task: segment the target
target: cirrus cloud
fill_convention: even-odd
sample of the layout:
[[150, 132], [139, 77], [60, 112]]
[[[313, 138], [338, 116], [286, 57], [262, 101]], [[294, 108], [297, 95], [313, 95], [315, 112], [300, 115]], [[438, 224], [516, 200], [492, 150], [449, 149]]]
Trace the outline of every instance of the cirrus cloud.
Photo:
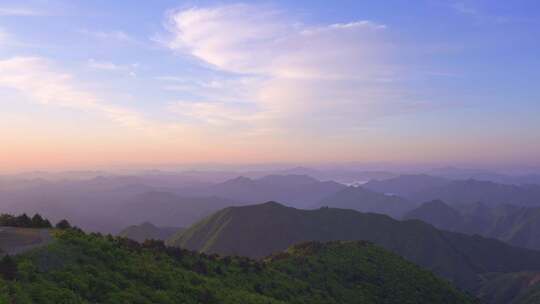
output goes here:
[[27, 8], [15, 7], [0, 7], [0, 16], [16, 16], [20, 17], [33, 16], [43, 16], [48, 14], [45, 12]]
[[[306, 25], [281, 10], [247, 4], [233, 4], [206, 8], [197, 7], [169, 12], [167, 26], [171, 36], [165, 42], [167, 47], [181, 54], [187, 54], [219, 72], [229, 73], [241, 79], [250, 79], [251, 86], [244, 89], [250, 94], [244, 101], [250, 101], [258, 111], [256, 120], [241, 116], [236, 102], [227, 101], [230, 90], [223, 88], [221, 97], [205, 98], [195, 101], [179, 103], [173, 108], [180, 113], [184, 105], [186, 113], [195, 113], [200, 119], [205, 113], [215, 116], [216, 108], [225, 113], [235, 113], [232, 117], [241, 122], [256, 122], [259, 127], [277, 127], [323, 128], [331, 124], [336, 128], [346, 129], [357, 126], [360, 122], [377, 116], [416, 109], [420, 103], [394, 83], [401, 77], [399, 68], [390, 64], [393, 47], [386, 39], [387, 26], [367, 20], [321, 25]], [[211, 117], [208, 121], [215, 122]]]
[[16, 90], [32, 100], [40, 103], [81, 110], [101, 113], [114, 121], [127, 126], [138, 127], [144, 124], [144, 120], [138, 112], [105, 102], [91, 92], [79, 88], [70, 74], [56, 70], [48, 60], [40, 57], [14, 57], [12, 58], [0, 60], [0, 87], [4, 87]]
[[77, 29], [76, 32], [99, 40], [111, 42], [117, 42], [127, 44], [137, 43], [137, 40], [128, 34], [123, 31], [119, 30], [105, 31], [99, 31], [84, 29]]

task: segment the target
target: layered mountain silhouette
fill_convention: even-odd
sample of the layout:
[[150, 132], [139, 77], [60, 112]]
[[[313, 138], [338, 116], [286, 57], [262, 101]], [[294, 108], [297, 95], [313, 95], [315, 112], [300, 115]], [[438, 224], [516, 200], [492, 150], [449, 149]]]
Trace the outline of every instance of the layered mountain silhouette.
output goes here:
[[359, 186], [356, 187], [350, 186], [324, 199], [314, 207], [321, 207], [323, 206], [346, 209], [351, 209], [363, 212], [367, 212], [385, 214], [396, 218], [400, 218], [407, 212], [414, 208], [417, 205], [407, 200], [397, 196], [378, 193]]
[[184, 231], [184, 228], [174, 227], [158, 227], [149, 222], [145, 222], [138, 225], [133, 225], [126, 228], [122, 230], [119, 234], [119, 236], [128, 238], [139, 242], [143, 242], [146, 240], [165, 240], [177, 233]]
[[[242, 205], [263, 201], [279, 199], [295, 206], [303, 207], [312, 206], [324, 198], [347, 187], [335, 182], [323, 182], [304, 175], [272, 175], [256, 179], [240, 177], [217, 183], [199, 182], [200, 174], [196, 172], [190, 172], [180, 176], [154, 172], [139, 176], [100, 176], [83, 180], [62, 180], [54, 181], [41, 179], [29, 180], [8, 180], [0, 183], [0, 206], [3, 212], [20, 213], [32, 213], [37, 212], [55, 221], [65, 218], [77, 223], [83, 229], [108, 233], [117, 233], [125, 227], [147, 221], [151, 222], [159, 226], [188, 226], [213, 212], [229, 206]], [[232, 174], [218, 172], [216, 179]], [[207, 180], [212, 178], [204, 176]]]
[[504, 184], [487, 181], [482, 181], [470, 179], [466, 180], [447, 180], [442, 178], [425, 175], [403, 175], [395, 178], [382, 181], [373, 181], [368, 183], [363, 187], [382, 193], [392, 193], [403, 197], [415, 202], [420, 203], [435, 200], [441, 200], [451, 205], [468, 204], [480, 202], [491, 205], [510, 204], [528, 206], [540, 206], [540, 185], [520, 185]]
[[132, 222], [145, 222], [158, 223], [159, 226], [170, 226], [174, 227], [179, 226], [187, 226], [220, 209], [230, 206], [240, 205], [236, 201], [215, 197], [185, 197], [169, 192], [160, 192], [154, 191], [140, 194], [133, 197], [121, 204], [116, 213], [118, 218], [128, 218]]
[[434, 176], [438, 176], [454, 180], [463, 180], [472, 179], [482, 181], [489, 181], [497, 183], [521, 185], [532, 184], [540, 184], [540, 174], [530, 174], [510, 175], [488, 170], [474, 169], [466, 169], [454, 167], [444, 167], [442, 168], [436, 168], [428, 171], [428, 174]]
[[403, 216], [404, 219], [417, 219], [431, 224], [440, 229], [454, 231], [458, 228], [462, 229], [465, 221], [462, 215], [457, 210], [440, 200], [434, 200], [423, 204], [417, 208], [413, 209]]
[[519, 186], [515, 185], [500, 184], [486, 181], [468, 180], [461, 180], [459, 181], [454, 181], [444, 186], [423, 191], [412, 196], [415, 201], [428, 201], [434, 199], [439, 199], [454, 205], [457, 204], [467, 204], [481, 202], [492, 205], [505, 204], [511, 204], [529, 206], [536, 206], [540, 205], [540, 185], [523, 185]]
[[381, 193], [391, 194], [406, 197], [412, 197], [416, 194], [422, 192], [440, 188], [450, 183], [451, 181], [443, 178], [422, 174], [415, 175], [411, 174], [409, 175], [400, 175], [400, 176], [384, 180], [372, 180], [362, 186], [366, 188]]
[[423, 204], [405, 215], [404, 219], [418, 219], [424, 221], [442, 229], [470, 234], [476, 234], [488, 237], [500, 239], [512, 245], [522, 247], [540, 250], [540, 207], [528, 207], [509, 205], [490, 206], [482, 203], [455, 206], [451, 206], [441, 201], [431, 201]]
[[473, 290], [480, 286], [482, 274], [492, 272], [513, 272], [527, 270], [540, 270], [540, 252], [513, 247], [497, 240], [439, 230], [432, 226], [420, 221], [398, 221], [384, 215], [365, 213], [345, 209], [323, 208], [316, 210], [301, 210], [289, 207], [273, 202], [250, 206], [226, 208], [210, 216], [191, 227], [183, 233], [170, 239], [169, 244], [209, 253], [217, 253], [225, 255], [241, 255], [259, 258], [275, 252], [281, 251], [293, 244], [306, 241], [357, 240], [367, 240], [377, 244], [449, 279], [461, 287]]
[[276, 200], [285, 202], [290, 205], [301, 208], [311, 206], [328, 196], [346, 188], [347, 187], [336, 182], [330, 181], [323, 182], [306, 175], [270, 175], [257, 179], [253, 179], [245, 177], [238, 177], [206, 188], [198, 189], [199, 194], [207, 196], [211, 195], [246, 203], [256, 203], [262, 201]]

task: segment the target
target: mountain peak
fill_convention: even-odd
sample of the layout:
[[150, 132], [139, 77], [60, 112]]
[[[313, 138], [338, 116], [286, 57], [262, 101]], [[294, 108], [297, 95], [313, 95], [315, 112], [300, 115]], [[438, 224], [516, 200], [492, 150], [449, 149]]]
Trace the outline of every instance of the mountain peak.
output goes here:
[[286, 206], [277, 202], [273, 201], [270, 201], [260, 204], [261, 206], [272, 207], [281, 207], [286, 208]]
[[244, 176], [239, 176], [237, 177], [232, 179], [226, 180], [228, 181], [223, 182], [223, 184], [250, 184], [254, 182], [252, 179]]
[[410, 211], [403, 217], [406, 219], [414, 219], [421, 220], [425, 222], [434, 224], [437, 228], [442, 229], [454, 231], [458, 227], [462, 224], [463, 220], [459, 212], [441, 200], [433, 200], [422, 204], [422, 205], [417, 208]]

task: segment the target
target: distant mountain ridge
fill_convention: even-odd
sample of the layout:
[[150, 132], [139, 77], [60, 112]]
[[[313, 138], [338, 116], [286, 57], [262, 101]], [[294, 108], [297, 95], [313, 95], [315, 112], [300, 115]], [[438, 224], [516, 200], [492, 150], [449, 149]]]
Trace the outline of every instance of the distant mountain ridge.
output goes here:
[[417, 203], [422, 203], [434, 200], [441, 200], [451, 205], [469, 204], [480, 202], [490, 205], [510, 204], [526, 206], [540, 206], [540, 185], [520, 185], [504, 184], [487, 181], [483, 181], [471, 179], [465, 180], [447, 180], [439, 177], [435, 177], [427, 175], [403, 175], [398, 177], [381, 181], [373, 181], [364, 185], [364, 187], [381, 193], [394, 193]]
[[434, 200], [423, 204], [417, 208], [410, 211], [402, 217], [406, 220], [411, 219], [418, 219], [431, 224], [440, 229], [452, 231], [456, 231], [456, 227], [463, 227], [464, 221], [461, 214], [456, 210], [442, 201], [440, 200]]
[[442, 168], [436, 168], [428, 171], [427, 174], [454, 180], [463, 180], [472, 179], [482, 181], [488, 181], [497, 183], [518, 185], [535, 184], [540, 184], [540, 174], [536, 173], [521, 173], [517, 175], [504, 174], [495, 171], [475, 169], [467, 169], [452, 167], [446, 167]]
[[509, 205], [490, 206], [482, 203], [470, 204], [458, 206], [451, 206], [441, 201], [434, 201], [425, 203], [405, 215], [404, 219], [417, 219], [431, 224], [438, 228], [442, 229], [470, 234], [478, 234], [487, 237], [496, 238], [515, 246], [533, 249], [540, 250], [540, 207], [528, 207]]
[[450, 183], [451, 181], [443, 178], [422, 174], [411, 174], [407, 175], [402, 175], [390, 179], [382, 180], [373, 180], [362, 186], [366, 188], [377, 192], [397, 195], [404, 197], [411, 197], [418, 193], [425, 191], [442, 187]]
[[320, 181], [306, 175], [269, 175], [258, 179], [253, 179], [241, 176], [227, 181], [204, 188], [198, 190], [199, 195], [207, 196], [211, 195], [237, 201], [246, 204], [250, 204], [262, 201], [277, 200], [285, 202], [291, 206], [300, 207], [302, 208], [311, 206], [328, 196], [341, 190], [347, 187], [337, 182], [329, 181]]
[[149, 222], [145, 222], [138, 225], [133, 225], [126, 228], [122, 230], [118, 235], [124, 237], [140, 242], [144, 242], [146, 240], [166, 240], [176, 234], [181, 232], [185, 230], [185, 228], [175, 227], [158, 227]]
[[540, 206], [540, 185], [522, 185], [522, 186], [502, 184], [487, 181], [467, 180], [460, 180], [458, 181], [453, 181], [445, 186], [424, 191], [416, 194], [411, 197], [416, 201], [428, 201], [434, 199], [439, 199], [454, 205], [461, 204], [467, 204], [479, 202], [492, 205], [507, 204], [511, 204], [527, 206]]
[[[287, 205], [299, 208], [327, 205], [372, 212], [389, 214], [397, 218], [404, 211], [400, 209], [402, 204], [390, 203], [373, 204], [374, 198], [360, 199], [362, 194], [338, 197], [338, 193], [346, 189], [346, 185], [331, 181], [320, 181], [321, 177], [334, 175], [333, 170], [317, 170], [306, 168], [294, 168], [290, 170], [276, 170], [269, 176], [266, 171], [248, 172], [251, 177], [234, 178], [238, 173], [227, 171], [220, 172], [192, 171], [179, 173], [156, 171], [147, 171], [137, 175], [113, 175], [102, 172], [69, 172], [61, 174], [50, 174], [38, 172], [18, 177], [3, 177], [0, 181], [0, 211], [12, 213], [39, 213], [56, 222], [64, 218], [77, 223], [84, 230], [115, 234], [127, 226], [149, 221], [159, 226], [188, 226], [213, 212], [229, 206], [237, 206], [273, 200], [282, 202]], [[490, 205], [502, 203], [529, 206], [540, 206], [540, 186], [530, 185], [517, 186], [475, 181], [450, 181], [442, 186], [436, 186], [442, 178], [434, 177], [414, 178], [409, 174], [394, 179], [371, 182], [361, 187], [384, 194], [393, 193], [415, 204], [440, 199], [452, 206], [480, 202]], [[373, 171], [359, 171], [344, 169], [336, 169], [335, 176], [351, 175], [343, 180], [353, 181], [365, 177], [378, 177], [382, 179], [393, 177], [393, 173]], [[284, 174], [288, 172], [316, 174], [317, 178], [302, 174]], [[382, 202], [389, 198], [380, 196]], [[33, 179], [20, 180], [24, 177]]]
[[321, 207], [326, 206], [335, 208], [350, 209], [356, 210], [362, 212], [367, 212], [378, 213], [388, 215], [397, 219], [401, 218], [405, 213], [416, 207], [416, 204], [397, 196], [383, 194], [366, 189], [361, 186], [350, 186], [328, 197], [327, 197], [313, 207]]
[[241, 204], [232, 200], [212, 196], [198, 197], [184, 197], [173, 193], [167, 192], [151, 191], [153, 192], [147, 192], [137, 195], [122, 203], [115, 211], [118, 218], [129, 218], [131, 222], [145, 222], [158, 223], [159, 226], [187, 226], [220, 209], [230, 206], [236, 206]]

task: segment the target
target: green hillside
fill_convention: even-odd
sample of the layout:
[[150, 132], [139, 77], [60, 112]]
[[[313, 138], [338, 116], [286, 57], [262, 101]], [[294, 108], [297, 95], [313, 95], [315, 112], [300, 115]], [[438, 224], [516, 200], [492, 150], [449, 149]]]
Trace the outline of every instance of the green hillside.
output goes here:
[[512, 247], [499, 241], [438, 230], [431, 225], [418, 221], [398, 221], [383, 215], [362, 213], [351, 210], [324, 208], [316, 210], [299, 210], [271, 202], [259, 205], [227, 208], [194, 225], [181, 235], [172, 238], [168, 243], [178, 246], [207, 253], [217, 253], [225, 255], [243, 255], [258, 258], [283, 250], [291, 245], [306, 241], [357, 240], [365, 240], [373, 242], [413, 262], [449, 279], [461, 287], [474, 290], [480, 286], [480, 274], [490, 272], [511, 272], [540, 269], [540, 252]]
[[210, 256], [179, 249], [165, 247], [162, 242], [154, 241], [142, 244], [123, 238], [104, 237], [97, 234], [86, 234], [74, 230], [56, 231], [56, 240], [47, 246], [13, 258], [5, 258], [0, 261], [0, 303], [211, 303], [262, 303], [266, 304], [291, 303], [344, 303], [386, 303], [391, 304], [474, 303], [473, 299], [455, 289], [448, 283], [397, 256], [366, 242], [307, 243], [292, 248], [286, 252], [261, 261], [251, 260], [247, 258]]

